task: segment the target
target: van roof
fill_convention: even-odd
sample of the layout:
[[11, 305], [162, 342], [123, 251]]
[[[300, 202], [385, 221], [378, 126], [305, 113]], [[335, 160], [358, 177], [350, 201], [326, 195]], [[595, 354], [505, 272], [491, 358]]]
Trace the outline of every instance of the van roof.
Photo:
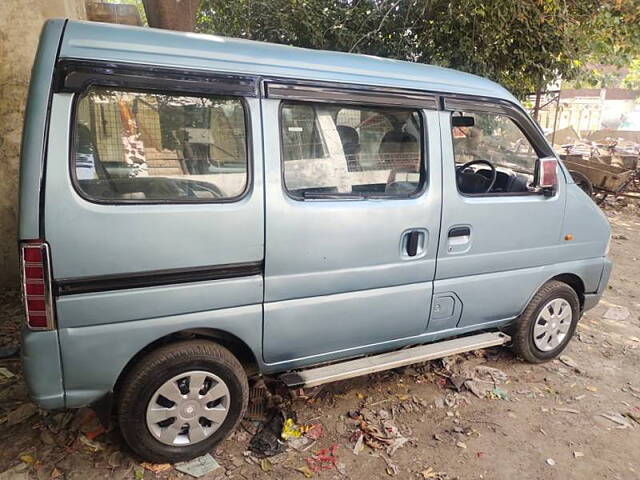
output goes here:
[[397, 87], [427, 91], [476, 95], [518, 102], [505, 88], [496, 83], [481, 77], [441, 67], [365, 55], [302, 48], [249, 40], [202, 34], [167, 31], [158, 29], [92, 22], [67, 21], [60, 52], [60, 58], [67, 58], [143, 64], [199, 70], [338, 82], [387, 87]]

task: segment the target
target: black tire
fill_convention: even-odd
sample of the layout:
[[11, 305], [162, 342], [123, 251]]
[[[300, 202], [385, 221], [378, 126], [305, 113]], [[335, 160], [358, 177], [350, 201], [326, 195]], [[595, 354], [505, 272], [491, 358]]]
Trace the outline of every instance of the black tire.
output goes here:
[[[225, 348], [215, 343], [202, 340], [190, 340], [164, 346], [146, 356], [133, 368], [124, 381], [118, 396], [118, 423], [123, 436], [130, 448], [144, 460], [159, 463], [185, 461], [209, 452], [235, 429], [243, 417], [247, 406], [249, 394], [247, 376], [242, 366], [235, 356]], [[167, 445], [156, 439], [149, 430], [146, 421], [146, 410], [153, 394], [164, 382], [184, 372], [198, 370], [212, 373], [224, 381], [229, 391], [230, 402], [227, 416], [218, 429], [209, 437], [193, 445], [177, 446]]]
[[[511, 330], [512, 340], [512, 350], [529, 363], [540, 363], [548, 361], [560, 355], [574, 334], [581, 313], [579, 299], [573, 288], [562, 282], [553, 280], [544, 284], [534, 296], [524, 311], [517, 319]], [[534, 339], [534, 327], [540, 313], [545, 305], [557, 298], [565, 299], [570, 305], [572, 312], [572, 316], [568, 331], [563, 341], [556, 347], [549, 351], [540, 350], [536, 345]]]

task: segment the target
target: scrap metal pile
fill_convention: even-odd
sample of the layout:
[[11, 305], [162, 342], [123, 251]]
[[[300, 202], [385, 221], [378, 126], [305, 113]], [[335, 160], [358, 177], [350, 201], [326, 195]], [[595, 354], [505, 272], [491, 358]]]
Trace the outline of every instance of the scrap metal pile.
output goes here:
[[600, 205], [609, 195], [629, 197], [640, 199], [640, 132], [603, 130], [591, 133], [583, 139], [570, 127], [546, 136], [553, 142], [555, 149], [564, 162], [577, 184]]

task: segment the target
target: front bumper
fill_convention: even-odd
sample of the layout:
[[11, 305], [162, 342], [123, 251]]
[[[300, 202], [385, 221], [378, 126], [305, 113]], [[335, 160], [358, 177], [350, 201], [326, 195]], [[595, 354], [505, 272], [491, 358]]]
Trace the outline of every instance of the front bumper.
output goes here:
[[586, 311], [596, 306], [599, 302], [607, 286], [610, 276], [612, 269], [612, 261], [608, 257], [604, 257], [604, 261], [603, 270], [600, 279], [597, 291], [594, 293], [584, 294], [584, 300], [583, 311]]
[[32, 331], [23, 326], [22, 335], [22, 346], [21, 350], [23, 371], [24, 377], [29, 391], [30, 397], [40, 408], [49, 409], [63, 408], [65, 404], [61, 363], [57, 330], [47, 331]]

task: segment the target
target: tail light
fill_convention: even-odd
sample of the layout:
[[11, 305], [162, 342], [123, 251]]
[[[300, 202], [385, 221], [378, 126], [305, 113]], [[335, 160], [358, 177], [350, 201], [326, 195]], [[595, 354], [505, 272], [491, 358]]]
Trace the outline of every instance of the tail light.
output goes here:
[[23, 296], [26, 314], [27, 326], [33, 330], [50, 330], [55, 328], [53, 315], [49, 248], [47, 244], [39, 240], [20, 242], [20, 254]]

